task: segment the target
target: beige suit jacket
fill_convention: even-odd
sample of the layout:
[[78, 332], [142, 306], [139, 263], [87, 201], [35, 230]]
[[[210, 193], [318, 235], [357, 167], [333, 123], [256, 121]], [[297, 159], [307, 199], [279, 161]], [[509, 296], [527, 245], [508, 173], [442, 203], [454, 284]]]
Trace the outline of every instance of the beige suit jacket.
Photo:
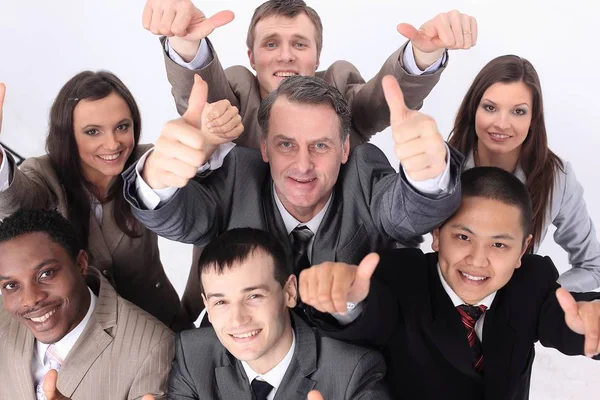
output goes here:
[[[100, 226], [91, 212], [89, 221], [88, 252], [90, 259], [90, 265], [94, 265], [111, 283], [120, 295], [153, 315], [166, 325], [175, 328], [179, 321], [180, 300], [177, 293], [167, 277], [161, 262], [156, 234], [144, 228], [142, 236], [131, 238], [119, 229], [113, 217], [113, 201], [103, 205], [103, 220]], [[54, 169], [48, 155], [28, 159], [17, 169], [11, 157], [7, 157], [7, 161], [11, 162], [12, 175], [9, 188], [0, 192], [0, 219], [10, 215], [22, 207], [56, 209], [66, 218], [69, 214], [69, 206], [66, 200], [66, 193]], [[149, 149], [151, 145], [140, 145], [133, 156], [137, 159]]]
[[[389, 127], [390, 114], [381, 85], [381, 80], [386, 74], [394, 75], [402, 88], [407, 106], [412, 109], [422, 108], [423, 101], [437, 83], [447, 63], [448, 56], [445, 64], [434, 73], [414, 76], [407, 73], [402, 64], [403, 55], [407, 43], [391, 55], [384, 63], [381, 69], [373, 78], [366, 82], [355, 66], [346, 61], [337, 61], [324, 71], [317, 71], [316, 75], [337, 88], [345, 97], [349, 104], [352, 115], [352, 131], [350, 135], [350, 142], [352, 147], [368, 141], [371, 136]], [[204, 68], [194, 71], [180, 66], [171, 60], [165, 51], [164, 55], [168, 79], [172, 86], [172, 92], [178, 111], [181, 115], [187, 109], [189, 97], [195, 73], [199, 74], [209, 85], [208, 101], [213, 102], [225, 99], [238, 108], [245, 128], [244, 132], [235, 142], [241, 146], [255, 148], [259, 147], [260, 129], [257, 118], [257, 114], [261, 100], [258, 82], [254, 73], [242, 66], [234, 66], [224, 70], [212, 45], [207, 38], [213, 57], [212, 61]], [[161, 41], [164, 50], [164, 36]]]
[[[73, 400], [114, 400], [137, 399], [147, 393], [163, 394], [166, 390], [166, 382], [174, 354], [173, 333], [159, 321], [127, 301], [119, 297], [110, 284], [93, 268], [88, 268], [88, 285], [98, 298], [94, 311], [87, 325], [62, 365], [59, 375], [57, 386], [62, 394]], [[35, 338], [27, 328], [5, 311], [0, 296], [0, 400], [36, 400], [31, 366], [35, 343]]]

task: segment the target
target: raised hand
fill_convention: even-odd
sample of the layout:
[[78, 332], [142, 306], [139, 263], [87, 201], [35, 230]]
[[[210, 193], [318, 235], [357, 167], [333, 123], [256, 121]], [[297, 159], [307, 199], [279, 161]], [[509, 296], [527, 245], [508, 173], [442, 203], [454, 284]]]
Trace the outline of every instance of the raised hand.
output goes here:
[[147, 0], [143, 13], [142, 21], [144, 28], [158, 35], [174, 36], [181, 37], [189, 41], [199, 41], [209, 35], [216, 28], [227, 24], [234, 19], [234, 14], [230, 11], [221, 11], [212, 16], [207, 18], [202, 11], [195, 7], [191, 0]]
[[432, 19], [424, 23], [418, 30], [413, 26], [407, 23], [402, 23], [397, 26], [397, 31], [411, 41], [414, 51], [415, 59], [419, 67], [423, 69], [430, 65], [442, 56], [444, 49], [468, 49], [476, 45], [478, 32], [476, 19], [473, 17], [455, 10], [448, 12], [439, 14]]
[[58, 372], [52, 368], [44, 377], [42, 387], [47, 400], [71, 400], [60, 393], [56, 386], [57, 381], [58, 377]]
[[307, 400], [324, 400], [322, 396], [319, 391], [315, 390], [313, 390], [308, 393]]
[[[162, 189], [168, 187], [184, 187], [196, 174], [199, 167], [206, 163], [217, 147], [221, 144], [230, 142], [239, 136], [243, 131], [243, 126], [240, 118], [232, 117], [232, 109], [237, 114], [237, 108], [223, 103], [219, 105], [215, 103], [207, 106], [206, 102], [208, 89], [206, 83], [197, 75], [190, 95], [188, 108], [181, 118], [167, 122], [164, 126], [153, 150], [148, 157], [143, 169], [142, 176], [145, 182], [153, 189]], [[219, 121], [219, 126], [211, 129], [208, 125], [212, 125]], [[206, 122], [207, 117], [212, 123]], [[218, 117], [213, 118], [212, 113]]]
[[572, 295], [565, 288], [559, 288], [556, 292], [556, 296], [561, 307], [565, 313], [565, 321], [568, 327], [574, 332], [585, 336], [584, 349], [584, 354], [589, 357], [593, 357], [600, 353], [600, 301], [584, 302], [576, 302]]
[[335, 262], [325, 262], [304, 270], [299, 275], [299, 287], [300, 297], [304, 303], [309, 305], [322, 312], [329, 313], [347, 313], [347, 302], [359, 303], [365, 299], [369, 292], [371, 278], [379, 261], [379, 256], [375, 253], [369, 253], [358, 266]]
[[442, 174], [446, 166], [447, 148], [434, 119], [420, 112], [409, 109], [405, 104], [403, 94], [397, 81], [393, 76], [385, 76], [382, 81], [384, 93], [390, 112], [390, 124], [395, 145], [394, 151], [406, 174], [414, 181], [422, 181], [435, 178]]

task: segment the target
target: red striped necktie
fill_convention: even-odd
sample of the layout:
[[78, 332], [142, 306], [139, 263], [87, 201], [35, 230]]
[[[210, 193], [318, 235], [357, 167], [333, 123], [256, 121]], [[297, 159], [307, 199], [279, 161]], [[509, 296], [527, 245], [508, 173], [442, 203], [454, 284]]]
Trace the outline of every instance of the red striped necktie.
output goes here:
[[478, 372], [483, 373], [483, 351], [481, 342], [477, 336], [475, 330], [475, 326], [477, 321], [486, 310], [487, 308], [485, 305], [473, 306], [462, 304], [464, 305], [456, 306], [467, 333], [467, 338], [472, 351], [474, 369], [475, 368]]

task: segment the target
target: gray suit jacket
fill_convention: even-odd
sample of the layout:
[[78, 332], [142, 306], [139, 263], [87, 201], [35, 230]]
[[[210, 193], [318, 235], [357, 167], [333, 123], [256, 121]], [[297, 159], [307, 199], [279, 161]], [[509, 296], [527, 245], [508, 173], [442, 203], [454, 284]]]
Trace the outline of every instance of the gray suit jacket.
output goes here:
[[[352, 131], [350, 135], [350, 143], [352, 147], [368, 141], [371, 136], [383, 130], [389, 126], [390, 117], [381, 86], [381, 79], [388, 74], [396, 77], [402, 89], [407, 107], [414, 109], [421, 108], [424, 100], [438, 82], [447, 62], [435, 73], [416, 76], [408, 74], [402, 65], [403, 55], [408, 42], [387, 59], [376, 76], [366, 82], [355, 66], [346, 61], [337, 61], [324, 71], [317, 71], [316, 75], [335, 87], [343, 94], [349, 104], [352, 116]], [[163, 51], [168, 79], [172, 86], [172, 93], [179, 113], [183, 114], [187, 107], [195, 73], [209, 84], [208, 102], [213, 102], [225, 99], [238, 108], [246, 131], [235, 141], [241, 146], [255, 148], [259, 147], [260, 131], [257, 115], [261, 100], [258, 82], [253, 72], [242, 66], [233, 66], [224, 70], [210, 41], [206, 39], [213, 56], [212, 61], [205, 67], [199, 70], [190, 70], [177, 64], [170, 59], [167, 53]], [[161, 41], [164, 50], [164, 36]]]
[[[293, 358], [275, 395], [274, 400], [305, 400], [309, 390], [318, 389], [325, 399], [333, 400], [360, 399], [386, 400], [391, 398], [383, 382], [386, 370], [383, 357], [376, 351], [362, 348], [329, 338], [322, 337], [292, 312], [296, 342]], [[212, 328], [200, 328], [181, 332], [176, 340], [176, 355], [169, 378], [168, 398], [172, 400], [189, 399], [211, 400], [215, 399], [230, 400], [252, 400], [252, 393], [249, 381], [241, 364], [219, 341]]]
[[[89, 220], [88, 253], [90, 257], [90, 265], [94, 265], [111, 283], [120, 295], [155, 316], [168, 326], [174, 325], [179, 318], [180, 306], [179, 296], [167, 277], [161, 262], [156, 234], [144, 228], [141, 236], [131, 238], [119, 229], [113, 217], [113, 201], [103, 204], [103, 220], [100, 226], [92, 212]], [[22, 207], [56, 209], [67, 218], [69, 214], [69, 206], [64, 188], [56, 173], [48, 156], [29, 158], [17, 169], [11, 156], [6, 157], [11, 164], [12, 175], [9, 188], [0, 192], [0, 218], [10, 215]], [[137, 161], [152, 145], [140, 145], [132, 157]]]
[[[137, 399], [147, 393], [163, 394], [166, 390], [166, 382], [174, 354], [173, 333], [159, 321], [127, 301], [119, 297], [110, 284], [93, 268], [88, 268], [88, 285], [98, 297], [95, 309], [87, 325], [62, 365], [57, 384], [59, 391], [68, 398], [75, 400], [126, 400]], [[35, 343], [35, 338], [27, 328], [5, 311], [0, 298], [0, 400], [36, 400], [31, 366]]]
[[[432, 198], [415, 191], [402, 173], [396, 173], [383, 153], [374, 145], [364, 144], [352, 149], [348, 162], [342, 165], [331, 203], [315, 235], [311, 262], [315, 264], [327, 261], [339, 261], [358, 264], [367, 253], [399, 245], [418, 246], [422, 235], [429, 232], [452, 214], [459, 206], [461, 197], [459, 174], [462, 163], [462, 155], [451, 148], [450, 155], [450, 193]], [[263, 162], [259, 150], [236, 146], [225, 158], [222, 167], [208, 174], [200, 176], [191, 181], [164, 204], [153, 210], [145, 210], [138, 201], [135, 181], [137, 177], [134, 166], [125, 172], [125, 198], [132, 206], [134, 214], [144, 225], [158, 234], [172, 240], [204, 246], [213, 238], [230, 229], [242, 227], [250, 227], [266, 230], [278, 237], [291, 254], [291, 246], [283, 221], [274, 199], [273, 185], [268, 164]], [[202, 308], [197, 268], [192, 268], [182, 303], [194, 321]]]
[[[552, 196], [547, 206], [544, 224], [540, 241], [533, 249], [536, 253], [547, 232], [550, 225], [555, 225], [554, 241], [568, 253], [569, 261], [573, 268], [563, 273], [559, 278], [559, 283], [569, 291], [580, 292], [590, 291], [600, 287], [600, 246], [593, 222], [587, 210], [585, 201], [583, 196], [584, 192], [582, 185], [578, 182], [573, 169], [569, 162], [563, 160], [564, 171], [558, 170], [555, 178]], [[525, 183], [526, 177], [519, 164], [514, 172], [515, 176]], [[464, 168], [470, 168], [474, 167], [473, 155], [471, 153], [465, 162]]]

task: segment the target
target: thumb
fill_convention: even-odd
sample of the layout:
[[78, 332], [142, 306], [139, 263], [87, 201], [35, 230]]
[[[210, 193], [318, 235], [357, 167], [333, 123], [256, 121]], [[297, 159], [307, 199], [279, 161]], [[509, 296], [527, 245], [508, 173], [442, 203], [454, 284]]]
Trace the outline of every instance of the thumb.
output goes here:
[[69, 400], [61, 394], [56, 387], [58, 375], [58, 373], [55, 369], [51, 369], [45, 376], [43, 379], [43, 383], [42, 387], [47, 400]]
[[392, 126], [394, 122], [402, 123], [407, 119], [409, 110], [405, 103], [403, 93], [395, 77], [388, 75], [383, 77], [382, 82], [382, 86], [384, 93], [384, 95], [390, 111], [390, 123]]
[[567, 290], [563, 288], [559, 288], [556, 292], [556, 296], [559, 304], [565, 313], [565, 321], [569, 328], [577, 333], [583, 334], [583, 332], [579, 332], [583, 329], [579, 316], [579, 307], [577, 303], [571, 294]]
[[315, 390], [313, 390], [308, 393], [307, 400], [324, 400], [322, 396], [319, 391]]
[[234, 17], [235, 17], [233, 12], [228, 10], [224, 11], [221, 11], [208, 18], [208, 19], [212, 24], [214, 28], [217, 28], [225, 25], [233, 21]]
[[358, 266], [356, 276], [356, 280], [366, 281], [369, 282], [379, 262], [379, 255], [376, 253], [371, 253], [365, 256]]
[[397, 27], [398, 32], [409, 40], [412, 41], [417, 39], [419, 35], [418, 31], [414, 26], [407, 23], [400, 23]]
[[1, 131], [2, 126], [3, 110], [3, 105], [6, 91], [6, 87], [4, 83], [0, 83], [0, 133]]
[[182, 117], [186, 123], [200, 129], [201, 127], [202, 112], [206, 104], [208, 92], [208, 88], [206, 82], [198, 75], [194, 75], [194, 84], [191, 91], [188, 103], [188, 107]]
[[155, 400], [155, 397], [149, 394], [145, 395], [144, 395], [141, 400]]

